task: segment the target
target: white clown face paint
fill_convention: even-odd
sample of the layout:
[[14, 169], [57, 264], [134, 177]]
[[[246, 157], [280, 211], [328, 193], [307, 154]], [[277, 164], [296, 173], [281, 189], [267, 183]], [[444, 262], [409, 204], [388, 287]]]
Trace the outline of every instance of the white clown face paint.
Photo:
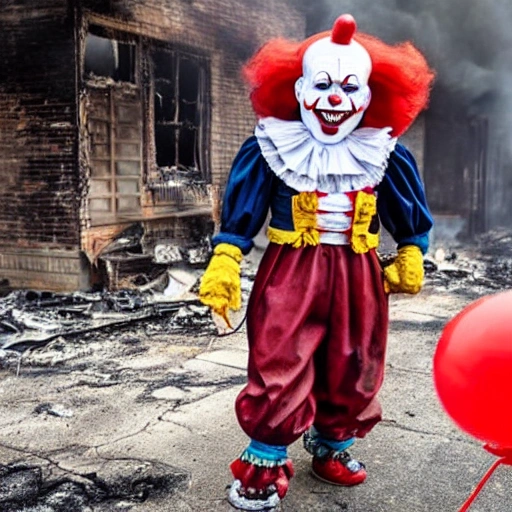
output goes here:
[[371, 94], [367, 84], [371, 71], [371, 61], [368, 53], [360, 44], [353, 40], [348, 44], [335, 44], [327, 37], [312, 44], [305, 53], [303, 61], [303, 76], [295, 83], [295, 93], [300, 106], [302, 120], [315, 139], [326, 144], [334, 144], [339, 142], [352, 132], [359, 124], [370, 102]]

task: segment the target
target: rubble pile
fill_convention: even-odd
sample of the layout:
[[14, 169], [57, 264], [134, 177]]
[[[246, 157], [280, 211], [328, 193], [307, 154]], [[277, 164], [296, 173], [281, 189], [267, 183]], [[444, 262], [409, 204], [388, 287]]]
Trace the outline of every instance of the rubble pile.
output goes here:
[[[221, 329], [215, 318], [213, 322], [210, 311], [199, 302], [197, 295], [198, 284], [202, 270], [189, 270], [172, 269], [160, 275], [152, 281], [131, 289], [85, 293], [59, 294], [55, 293], [18, 290], [0, 298], [0, 351], [13, 350], [22, 352], [28, 348], [43, 346], [61, 337], [82, 337], [93, 333], [95, 337], [107, 335], [113, 330], [136, 328], [143, 322], [147, 331], [160, 334], [181, 332], [215, 334]], [[467, 294], [491, 293], [512, 287], [512, 233], [499, 231], [487, 233], [470, 246], [437, 247], [432, 254], [426, 255], [424, 265], [427, 284]], [[245, 302], [250, 292], [257, 266], [245, 264], [242, 269], [242, 290]], [[391, 260], [391, 255], [383, 255], [384, 265]]]
[[446, 287], [452, 290], [457, 289], [464, 293], [469, 294], [495, 293], [512, 287], [512, 234], [507, 231], [491, 231], [480, 237], [471, 245], [459, 246], [454, 249], [439, 247], [434, 251], [433, 255], [428, 255], [425, 259], [425, 272], [427, 282], [436, 287]]
[[[188, 272], [170, 271], [164, 284], [161, 278], [150, 286], [144, 286], [137, 290], [126, 290], [85, 293], [59, 294], [48, 292], [25, 291], [17, 290], [0, 299], [0, 349], [22, 351], [30, 347], [42, 346], [60, 337], [78, 336], [95, 331], [99, 334], [113, 328], [121, 328], [128, 325], [135, 325], [143, 321], [153, 323], [156, 331], [161, 331], [163, 325], [171, 331], [191, 329], [195, 332], [212, 329], [210, 311], [201, 304], [193, 290], [197, 285], [197, 276]], [[158, 287], [162, 291], [154, 291]]]

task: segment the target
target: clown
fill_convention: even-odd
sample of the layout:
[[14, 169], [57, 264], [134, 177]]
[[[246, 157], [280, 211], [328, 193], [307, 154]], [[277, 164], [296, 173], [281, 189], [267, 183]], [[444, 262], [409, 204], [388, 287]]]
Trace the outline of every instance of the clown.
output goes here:
[[[418, 293], [423, 282], [423, 260], [432, 223], [414, 158], [397, 140], [426, 105], [433, 76], [422, 55], [409, 43], [393, 47], [356, 31], [356, 23], [350, 14], [337, 18], [332, 31], [314, 35], [300, 44], [280, 39], [266, 43], [243, 69], [252, 91], [250, 100], [259, 119], [254, 135], [244, 143], [234, 161], [225, 192], [220, 233], [213, 238], [214, 253], [201, 282], [200, 295], [202, 301], [227, 320], [228, 310], [240, 308], [240, 262], [252, 247], [252, 240], [261, 228], [270, 208], [269, 243], [259, 267], [247, 309], [247, 331], [249, 346], [248, 382], [236, 400], [237, 419], [251, 442], [230, 467], [235, 479], [227, 498], [234, 507], [244, 510], [268, 510], [276, 506], [286, 493], [294, 470], [286, 448], [303, 435], [305, 449], [312, 454], [313, 475], [331, 484], [347, 486], [363, 483], [367, 469], [346, 451], [356, 439], [364, 437], [381, 418], [381, 409], [376, 397], [383, 380], [388, 318], [388, 293], [393, 292]], [[398, 257], [382, 271], [377, 254], [380, 221], [397, 242]]]

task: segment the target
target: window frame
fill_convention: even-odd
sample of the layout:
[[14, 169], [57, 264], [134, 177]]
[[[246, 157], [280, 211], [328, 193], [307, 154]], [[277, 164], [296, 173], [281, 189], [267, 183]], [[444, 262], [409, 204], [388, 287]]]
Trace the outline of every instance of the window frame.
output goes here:
[[[86, 158], [90, 169], [88, 190], [85, 198], [89, 220], [92, 226], [99, 226], [121, 221], [128, 218], [147, 218], [156, 215], [170, 213], [178, 207], [183, 209], [184, 205], [164, 195], [155, 194], [154, 183], [162, 180], [162, 170], [157, 164], [157, 153], [154, 98], [156, 85], [152, 57], [152, 52], [162, 51], [179, 56], [175, 63], [179, 67], [179, 59], [186, 58], [194, 60], [199, 68], [198, 81], [202, 84], [201, 118], [197, 127], [198, 154], [193, 156], [193, 161], [197, 162], [198, 170], [196, 174], [204, 183], [207, 188], [212, 182], [210, 145], [211, 141], [211, 59], [205, 52], [174, 44], [166, 43], [117, 29], [111, 29], [95, 22], [86, 27], [83, 46], [84, 54], [81, 67], [82, 87], [86, 96], [88, 91], [101, 89], [109, 93], [110, 116], [109, 134], [106, 146], [110, 148], [109, 155], [104, 159], [110, 163], [110, 176], [93, 177], [93, 162], [100, 160], [93, 155], [93, 142], [89, 133], [89, 148]], [[86, 76], [85, 63], [85, 41], [89, 33], [97, 36], [135, 45], [134, 82], [115, 81], [111, 78], [91, 77]], [[116, 154], [116, 147], [119, 140], [116, 134], [115, 100], [116, 91], [122, 93], [123, 89], [130, 90], [137, 95], [140, 106], [140, 122], [138, 126], [140, 137], [140, 150], [136, 159], [140, 164], [138, 179], [130, 176], [122, 176], [117, 172], [116, 165], [119, 161], [127, 161], [125, 156], [120, 158]], [[126, 197], [138, 197], [137, 211], [119, 209], [118, 201]], [[138, 181], [138, 190], [136, 194], [120, 193], [118, 184], [122, 181]], [[101, 211], [91, 207], [92, 201], [108, 199], [110, 198], [110, 211]], [[111, 190], [102, 193], [94, 190], [95, 185], [108, 183]], [[86, 126], [88, 131], [92, 111], [91, 107], [86, 107]], [[134, 139], [124, 142], [135, 143]], [[177, 84], [180, 77], [175, 77]]]

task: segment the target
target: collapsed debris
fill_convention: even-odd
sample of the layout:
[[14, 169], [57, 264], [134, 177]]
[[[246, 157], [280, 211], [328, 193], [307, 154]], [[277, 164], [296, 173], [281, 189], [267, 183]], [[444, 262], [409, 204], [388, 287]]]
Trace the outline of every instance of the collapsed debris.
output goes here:
[[121, 290], [113, 292], [108, 291], [89, 293], [58, 294], [49, 292], [17, 291], [0, 300], [0, 349], [22, 351], [30, 347], [42, 346], [59, 337], [74, 336], [90, 332], [156, 318], [173, 317], [171, 324], [176, 327], [201, 328], [211, 324], [209, 310], [199, 302], [197, 295], [191, 290], [197, 285], [197, 276], [192, 272], [176, 269], [168, 272], [151, 283], [146, 284], [138, 290]]
[[437, 247], [433, 254], [426, 257], [424, 263], [426, 281], [434, 287], [447, 288], [453, 291], [457, 290], [467, 295], [478, 295], [495, 293], [512, 287], [512, 234], [507, 230], [493, 230], [475, 239], [473, 243], [464, 245], [458, 244], [453, 247]]
[[150, 287], [152, 282], [165, 276], [170, 272], [179, 272], [181, 267], [185, 267], [189, 270], [205, 267], [211, 255], [211, 248], [210, 237], [204, 234], [204, 222], [195, 222], [189, 221], [189, 230], [194, 237], [194, 242], [186, 242], [184, 235], [177, 237], [175, 232], [173, 237], [152, 227], [155, 232], [151, 232], [149, 227], [143, 227], [141, 223], [135, 223], [116, 234], [112, 233], [96, 232], [89, 235], [88, 248], [86, 252], [90, 262], [95, 267], [95, 277], [96, 285], [111, 291], [116, 291], [124, 289], [138, 289], [143, 286]]
[[[63, 294], [33, 291], [15, 291], [0, 299], [0, 350], [14, 350], [20, 352], [30, 347], [42, 346], [60, 337], [72, 336], [112, 328], [117, 328], [144, 320], [165, 318], [169, 320], [167, 327], [179, 329], [216, 329], [209, 310], [200, 303], [196, 294], [201, 271], [188, 268], [170, 267], [150, 281], [146, 280], [132, 288], [100, 292]], [[512, 238], [509, 233], [494, 232], [484, 235], [473, 247], [437, 248], [432, 255], [425, 256], [424, 264], [426, 279], [433, 286], [468, 289], [477, 287], [495, 291], [512, 286]], [[250, 266], [243, 269], [242, 290], [245, 298], [250, 293], [255, 269]], [[119, 240], [121, 246], [131, 245], [134, 239], [127, 237], [126, 244]], [[384, 265], [393, 258], [389, 255], [383, 255]]]

